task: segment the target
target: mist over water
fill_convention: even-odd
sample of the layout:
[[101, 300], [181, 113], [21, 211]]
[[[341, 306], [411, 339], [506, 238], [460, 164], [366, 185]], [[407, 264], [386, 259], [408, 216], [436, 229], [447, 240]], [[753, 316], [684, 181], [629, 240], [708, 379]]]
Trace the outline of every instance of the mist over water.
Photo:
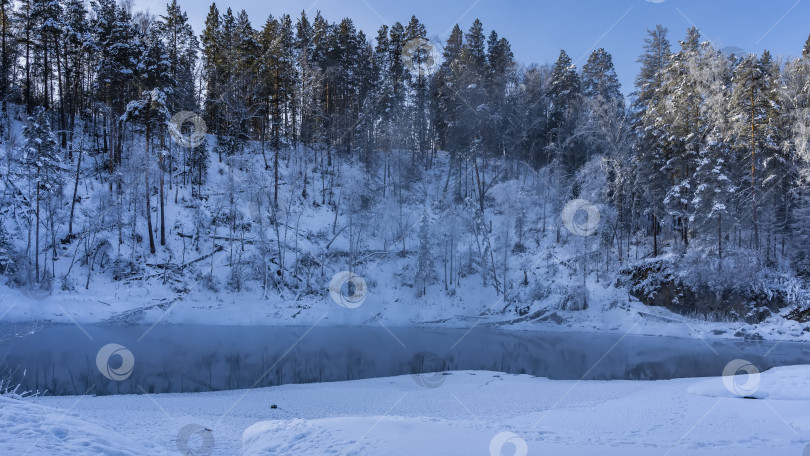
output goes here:
[[[719, 376], [718, 367], [735, 358], [746, 358], [763, 370], [778, 366], [810, 363], [810, 346], [801, 343], [766, 341], [707, 340], [633, 335], [506, 331], [489, 328], [475, 328], [465, 336], [466, 329], [389, 327], [395, 338], [385, 328], [365, 327], [316, 327], [302, 339], [307, 327], [247, 327], [183, 325], [157, 326], [147, 333], [148, 326], [121, 327], [94, 325], [84, 327], [93, 340], [72, 325], [54, 325], [42, 329], [32, 335], [4, 342], [0, 347], [0, 363], [17, 370], [15, 376], [26, 390], [45, 391], [50, 395], [109, 394], [171, 393], [228, 390], [296, 383], [327, 382], [402, 375], [434, 371], [489, 370], [566, 380], [658, 380], [688, 377]], [[96, 366], [97, 352], [108, 343], [119, 344], [133, 353], [134, 366], [129, 377], [122, 381], [107, 379]], [[120, 367], [122, 359], [113, 354], [108, 361], [111, 369]], [[0, 333], [11, 333], [15, 328], [10, 325], [0, 325]]]

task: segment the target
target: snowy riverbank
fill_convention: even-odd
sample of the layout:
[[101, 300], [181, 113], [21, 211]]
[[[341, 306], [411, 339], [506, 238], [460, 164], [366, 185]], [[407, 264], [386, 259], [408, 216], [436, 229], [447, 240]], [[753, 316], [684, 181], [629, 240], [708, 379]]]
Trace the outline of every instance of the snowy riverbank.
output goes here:
[[503, 442], [503, 455], [525, 447], [529, 454], [610, 455], [688, 454], [693, 455], [801, 455], [810, 440], [810, 366], [775, 368], [756, 378], [739, 377], [741, 386], [757, 383], [756, 400], [744, 400], [724, 384], [723, 377], [646, 382], [632, 381], [559, 381], [478, 371], [467, 371], [417, 377], [406, 376], [335, 383], [281, 386], [270, 388], [209, 393], [91, 397], [39, 397], [22, 401], [0, 398], [0, 450], [6, 454], [178, 454], [178, 435], [182, 444], [189, 435], [187, 448], [203, 449], [208, 444], [213, 455], [249, 454], [254, 455], [316, 454], [387, 455], [437, 454], [454, 455], [489, 454]]
[[495, 326], [500, 329], [578, 332], [594, 332], [717, 339], [792, 341], [810, 341], [810, 326], [775, 315], [758, 324], [739, 322], [717, 322], [688, 318], [659, 307], [648, 307], [631, 298], [622, 290], [591, 282], [588, 293], [598, 297], [584, 311], [561, 310], [558, 305], [559, 296], [552, 296], [533, 307], [533, 312], [523, 317], [498, 313], [502, 303], [492, 290], [475, 288], [461, 296], [453, 298], [443, 297], [436, 302], [401, 298], [401, 291], [384, 289], [371, 291], [360, 307], [348, 309], [340, 306], [326, 296], [262, 296], [261, 291], [217, 294], [195, 292], [179, 298], [169, 292], [161, 293], [161, 287], [112, 287], [91, 296], [79, 294], [59, 294], [39, 300], [26, 296], [18, 290], [0, 286], [0, 321], [19, 323], [23, 326], [33, 322], [43, 323], [132, 325], [173, 324], [227, 326], [355, 326], [362, 325], [411, 326], [461, 328]]

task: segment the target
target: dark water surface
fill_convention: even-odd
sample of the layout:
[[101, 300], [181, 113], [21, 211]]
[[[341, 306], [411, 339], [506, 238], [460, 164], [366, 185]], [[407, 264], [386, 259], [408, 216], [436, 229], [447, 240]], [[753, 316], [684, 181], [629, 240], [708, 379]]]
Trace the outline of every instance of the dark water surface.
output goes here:
[[[41, 328], [31, 336], [7, 337], [26, 329], [24, 325], [0, 324], [0, 369], [15, 369], [14, 377], [27, 390], [46, 390], [50, 395], [155, 393], [208, 391], [270, 386], [282, 384], [348, 380], [447, 370], [489, 370], [562, 379], [615, 379], [650, 380], [721, 375], [725, 364], [737, 357], [748, 360], [761, 370], [783, 365], [810, 364], [810, 344], [793, 342], [725, 340], [708, 340], [611, 334], [596, 334], [497, 330], [488, 328], [460, 329], [367, 326], [359, 327], [247, 327], [170, 325], [122, 327], [87, 325], [81, 329], [73, 325], [55, 325]], [[131, 352], [135, 364], [128, 377], [121, 381], [106, 379], [97, 363], [97, 354], [108, 343], [120, 344]], [[114, 354], [103, 367], [119, 368], [123, 359]]]

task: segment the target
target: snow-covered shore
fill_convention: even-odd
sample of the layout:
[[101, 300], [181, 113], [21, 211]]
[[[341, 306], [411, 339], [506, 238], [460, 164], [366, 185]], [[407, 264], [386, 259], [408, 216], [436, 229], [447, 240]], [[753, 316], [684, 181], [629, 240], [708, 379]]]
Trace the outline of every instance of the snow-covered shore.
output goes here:
[[374, 325], [467, 328], [474, 326], [496, 326], [500, 329], [527, 331], [595, 332], [716, 339], [758, 339], [780, 341], [810, 341], [810, 326], [775, 315], [758, 324], [750, 324], [739, 321], [717, 322], [687, 318], [663, 308], [646, 306], [633, 299], [629, 299], [624, 291], [591, 282], [589, 293], [600, 298], [586, 309], [579, 311], [560, 310], [554, 295], [535, 312], [524, 317], [499, 314], [501, 302], [492, 290], [476, 288], [456, 298], [442, 298], [437, 302], [405, 300], [400, 290], [374, 289], [360, 307], [350, 309], [339, 306], [327, 296], [262, 296], [262, 291], [218, 294], [195, 292], [180, 298], [169, 292], [161, 293], [161, 287], [110, 287], [90, 297], [82, 294], [58, 294], [41, 299], [33, 299], [16, 290], [0, 285], [0, 321], [24, 324], [34, 322], [73, 324], [169, 324], [231, 326], [340, 326]]
[[661, 455], [762, 455], [800, 455], [810, 442], [810, 365], [771, 369], [756, 379], [758, 400], [745, 400], [725, 385], [722, 377], [660, 381], [561, 381], [483, 371], [462, 371], [416, 377], [411, 376], [209, 393], [88, 397], [42, 397], [23, 400], [0, 398], [0, 452], [7, 454], [178, 454], [178, 437], [182, 448], [206, 450], [209, 444], [211, 454], [285, 455], [290, 454], [412, 455], [417, 454], [469, 455], [474, 454]]

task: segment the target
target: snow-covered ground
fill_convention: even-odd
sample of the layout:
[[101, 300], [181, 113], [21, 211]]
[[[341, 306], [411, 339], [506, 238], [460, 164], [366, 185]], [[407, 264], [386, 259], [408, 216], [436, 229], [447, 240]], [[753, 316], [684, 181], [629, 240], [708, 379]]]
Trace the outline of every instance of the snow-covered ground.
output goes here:
[[362, 305], [349, 309], [339, 306], [327, 294], [300, 297], [284, 296], [263, 296], [261, 290], [240, 293], [192, 291], [188, 295], [179, 297], [168, 292], [161, 294], [162, 287], [108, 286], [89, 296], [85, 294], [59, 294], [41, 299], [32, 299], [18, 290], [0, 285], [0, 322], [39, 322], [92, 324], [96, 323], [213, 325], [242, 326], [312, 326], [355, 326], [359, 325], [420, 326], [468, 328], [473, 325], [495, 325], [503, 329], [521, 330], [631, 333], [643, 335], [731, 339], [751, 338], [781, 341], [810, 341], [810, 326], [774, 315], [759, 324], [699, 320], [681, 316], [663, 308], [645, 306], [619, 289], [592, 282], [588, 284], [589, 294], [597, 298], [586, 310], [576, 311], [562, 310], [558, 305], [559, 296], [552, 296], [533, 307], [534, 312], [524, 317], [500, 314], [503, 301], [490, 289], [483, 288], [474, 278], [463, 294], [450, 298], [441, 295], [436, 302], [427, 299], [415, 300], [403, 297], [402, 290], [383, 287], [371, 287]]
[[[232, 271], [225, 226], [213, 226], [198, 247], [184, 241], [194, 232], [196, 203], [209, 210], [229, 199], [225, 189], [236, 186], [238, 208], [247, 221], [267, 217], [247, 197], [267, 183], [268, 176], [253, 171], [264, 169], [259, 154], [246, 153], [238, 157], [243, 166], [232, 169], [219, 162], [209, 168], [210, 201], [199, 202], [188, 187], [176, 187], [176, 201], [169, 199], [166, 212], [169, 243], [148, 256], [143, 245], [117, 248], [142, 271], [115, 278], [111, 261], [88, 276], [83, 270], [77, 248], [61, 244], [57, 262], [50, 265], [57, 275], [51, 290], [28, 290], [5, 279], [0, 285], [0, 322], [102, 323], [273, 326], [342, 325], [385, 324], [391, 326], [424, 325], [467, 328], [475, 322], [523, 330], [602, 331], [688, 337], [755, 338], [810, 341], [810, 326], [784, 318], [790, 307], [756, 325], [739, 322], [705, 322], [641, 304], [615, 283], [621, 265], [613, 260], [604, 272], [595, 260], [584, 282], [589, 307], [582, 311], [567, 310], [566, 299], [581, 292], [583, 280], [578, 262], [584, 248], [597, 253], [605, 249], [596, 239], [584, 238], [545, 221], [546, 209], [529, 190], [546, 180], [532, 169], [521, 166], [523, 177], [493, 186], [486, 214], [496, 233], [513, 222], [514, 214], [506, 210], [519, 199], [527, 212], [526, 250], [508, 253], [510, 294], [506, 304], [491, 283], [484, 285], [480, 272], [472, 268], [452, 279], [448, 290], [441, 265], [442, 249], [437, 232], [433, 253], [437, 275], [420, 298], [414, 289], [415, 261], [413, 250], [418, 243], [419, 215], [428, 207], [421, 196], [398, 210], [390, 194], [369, 218], [368, 239], [364, 239], [362, 264], [350, 268], [346, 258], [354, 248], [347, 230], [335, 230], [335, 220], [344, 229], [351, 220], [340, 210], [337, 218], [328, 205], [299, 200], [297, 167], [283, 167], [282, 195], [287, 218], [300, 218], [285, 236], [298, 250], [288, 252], [285, 267], [294, 270], [293, 261], [310, 254], [321, 265], [310, 275], [271, 284], [265, 291], [257, 277], [245, 278], [238, 292], [226, 285]], [[329, 278], [345, 269], [353, 269], [368, 282], [368, 293], [360, 308], [342, 309], [328, 295]], [[340, 164], [343, 194], [369, 194], [361, 164]], [[423, 180], [429, 195], [442, 195], [448, 154], [440, 153], [437, 165]], [[103, 201], [107, 186], [80, 188], [82, 202]], [[272, 241], [254, 230], [247, 234], [246, 258], [255, 258], [256, 244]], [[472, 239], [459, 243], [456, 262], [475, 255]], [[406, 234], [390, 237], [395, 212], [409, 214], [402, 222]], [[464, 224], [458, 219], [446, 219], [436, 213], [432, 226], [438, 228]], [[190, 264], [177, 276], [166, 273], [165, 265]], [[297, 163], [312, 159], [307, 151], [291, 151]], [[634, 246], [635, 258], [648, 254], [643, 247]], [[405, 257], [396, 254], [404, 244], [411, 250]], [[200, 278], [210, 274], [215, 285], [209, 286]], [[109, 233], [111, 245], [118, 245], [118, 235]], [[502, 242], [493, 234], [497, 251]], [[211, 250], [215, 244], [223, 250]]]
[[[177, 454], [185, 449], [186, 454], [315, 455], [327, 454], [358, 455], [540, 455], [545, 454], [598, 455], [803, 455], [810, 441], [810, 366], [775, 368], [760, 375], [660, 381], [552, 381], [544, 378], [479, 371], [466, 371], [353, 381], [209, 393], [91, 397], [41, 397], [22, 400], [0, 398], [0, 454], [68, 454]], [[741, 394], [759, 399], [743, 399]]]

